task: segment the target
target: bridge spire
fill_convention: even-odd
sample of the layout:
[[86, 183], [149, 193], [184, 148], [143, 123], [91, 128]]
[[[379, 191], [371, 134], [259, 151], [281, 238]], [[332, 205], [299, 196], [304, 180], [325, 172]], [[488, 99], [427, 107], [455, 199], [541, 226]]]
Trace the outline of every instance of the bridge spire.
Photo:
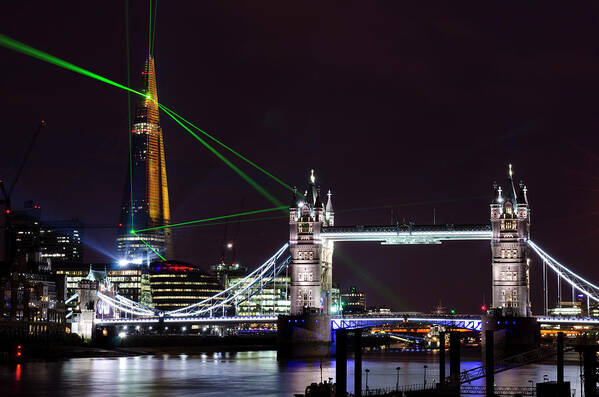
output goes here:
[[508, 170], [508, 187], [507, 185], [508, 193], [508, 197], [512, 203], [514, 209], [517, 209], [517, 203], [518, 205], [517, 198], [516, 189], [514, 185], [512, 164], [510, 162]]

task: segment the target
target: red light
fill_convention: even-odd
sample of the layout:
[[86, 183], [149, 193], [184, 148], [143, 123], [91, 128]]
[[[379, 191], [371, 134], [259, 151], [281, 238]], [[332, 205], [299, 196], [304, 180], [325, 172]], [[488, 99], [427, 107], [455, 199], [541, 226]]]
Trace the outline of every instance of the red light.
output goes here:
[[8, 209], [6, 209], [5, 212], [6, 214], [10, 214], [11, 211]]
[[483, 306], [482, 304], [481, 309], [483, 311], [487, 310], [487, 308], [484, 304]]
[[120, 223], [119, 222], [118, 227], [122, 227], [123, 225], [124, 224]]
[[17, 349], [21, 349], [22, 347], [23, 346], [19, 345], [18, 344]]
[[22, 353], [20, 351], [18, 352], [17, 353], [17, 357], [21, 357]]

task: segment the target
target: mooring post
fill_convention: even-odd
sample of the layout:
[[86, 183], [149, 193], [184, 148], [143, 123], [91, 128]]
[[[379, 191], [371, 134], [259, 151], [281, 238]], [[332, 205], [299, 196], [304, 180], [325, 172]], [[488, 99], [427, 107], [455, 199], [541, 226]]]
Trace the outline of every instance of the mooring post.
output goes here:
[[450, 376], [453, 383], [458, 383], [460, 376], [460, 333], [456, 331], [450, 331]]
[[556, 357], [557, 375], [557, 382], [561, 385], [564, 381], [564, 332], [557, 332], [557, 353]]
[[439, 337], [439, 382], [442, 386], [445, 382], [445, 337], [446, 333], [444, 332], [440, 332]]
[[347, 330], [342, 329], [338, 329], [336, 332], [336, 395], [345, 397], [347, 394]]
[[492, 397], [495, 395], [494, 390], [494, 330], [485, 330], [485, 367], [486, 395], [488, 397]]
[[359, 328], [354, 331], [354, 397], [362, 397], [362, 332]]

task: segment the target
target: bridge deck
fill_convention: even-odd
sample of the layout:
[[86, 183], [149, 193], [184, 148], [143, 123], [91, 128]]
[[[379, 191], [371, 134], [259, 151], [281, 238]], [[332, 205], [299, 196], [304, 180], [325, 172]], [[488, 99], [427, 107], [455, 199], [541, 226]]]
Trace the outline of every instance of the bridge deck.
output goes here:
[[436, 225], [411, 225], [373, 226], [362, 226], [364, 225], [323, 227], [321, 234], [321, 238], [335, 241], [379, 241], [385, 244], [438, 244], [443, 241], [456, 240], [489, 240], [492, 236], [491, 224], [472, 224], [456, 225], [452, 224]]

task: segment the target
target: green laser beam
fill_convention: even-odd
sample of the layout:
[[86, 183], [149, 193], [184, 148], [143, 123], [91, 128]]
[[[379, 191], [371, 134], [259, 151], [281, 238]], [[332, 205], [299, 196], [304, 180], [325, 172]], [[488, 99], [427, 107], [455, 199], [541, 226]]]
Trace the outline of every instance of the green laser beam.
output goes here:
[[154, 48], [156, 33], [156, 26], [157, 14], [158, 0], [155, 0], [154, 12], [154, 16], [152, 32], [151, 52], [152, 56], [154, 56]]
[[152, 31], [152, 0], [149, 0], [149, 14], [148, 33], [148, 60], [151, 56], [151, 51]]
[[139, 236], [136, 232], [137, 231], [132, 230], [132, 233], [149, 248], [157, 255], [163, 260], [166, 261], [166, 259], [157, 251], [149, 244]]
[[285, 209], [287, 209], [287, 206], [280, 206], [272, 208], [264, 209], [248, 211], [240, 213], [232, 214], [225, 215], [216, 217], [208, 218], [198, 220], [182, 222], [174, 224], [166, 225], [138, 230], [134, 230], [134, 232], [141, 232], [160, 229], [168, 228], [172, 228], [180, 226], [207, 222], [215, 220], [223, 219], [227, 219], [237, 217], [250, 215], [269, 212]]
[[227, 165], [266, 198], [278, 207], [283, 207], [282, 203], [267, 191], [244, 172], [236, 166], [219, 152], [210, 145], [204, 140], [196, 134], [185, 125], [172, 113], [163, 106], [159, 105], [164, 111], [188, 132], [194, 137], [216, 156]]
[[[263, 217], [247, 219], [238, 220], [237, 223], [244, 223], [264, 221], [270, 220], [287, 219], [289, 216], [271, 216], [267, 217]], [[219, 225], [223, 225], [228, 223], [228, 221], [224, 221], [222, 222], [214, 222], [198, 224], [187, 225], [178, 227], [177, 230], [192, 228], [205, 227], [215, 226]]]
[[180, 119], [200, 132], [218, 144], [231, 152], [241, 159], [254, 167], [269, 177], [289, 190], [293, 190], [293, 188], [254, 162], [250, 160], [236, 151], [219, 140], [210, 134], [198, 127], [194, 124], [172, 110], [163, 105], [159, 104], [162, 109], [166, 111], [169, 111], [175, 115]]
[[[122, 89], [140, 96], [147, 98], [145, 94], [97, 74], [56, 57], [13, 39], [0, 33], [0, 45], [12, 50], [58, 66]], [[207, 136], [235, 154], [239, 157], [288, 189], [293, 189], [288, 185], [264, 169], [216, 139], [212, 136], [202, 131]], [[188, 128], [182, 124], [179, 120], [174, 119], [208, 148], [224, 162], [235, 170], [241, 176], [245, 174], [219, 153], [213, 149]], [[277, 206], [281, 204], [262, 188], [260, 186], [259, 191], [264, 191]], [[156, 102], [165, 112], [170, 111], [174, 114], [169, 108]], [[181, 117], [181, 119], [192, 125], [189, 121]], [[242, 177], [247, 180], [252, 178], [247, 177]], [[255, 182], [251, 183], [254, 187]], [[193, 127], [199, 129], [196, 125]]]
[[[132, 166], [133, 162], [132, 155], [132, 145], [131, 122], [131, 92], [127, 91], [128, 123], [128, 131], [129, 155], [130, 195], [130, 207], [129, 209], [131, 217], [131, 228], [135, 227], [134, 226], [133, 203], [133, 175]], [[125, 0], [126, 37], [126, 64], [127, 82], [127, 86], [130, 86], [130, 59], [129, 14], [129, 0]]]
[[97, 74], [56, 57], [13, 39], [0, 33], [0, 45], [4, 47], [35, 58], [83, 75], [136, 94], [144, 97], [146, 96], [142, 93]]

